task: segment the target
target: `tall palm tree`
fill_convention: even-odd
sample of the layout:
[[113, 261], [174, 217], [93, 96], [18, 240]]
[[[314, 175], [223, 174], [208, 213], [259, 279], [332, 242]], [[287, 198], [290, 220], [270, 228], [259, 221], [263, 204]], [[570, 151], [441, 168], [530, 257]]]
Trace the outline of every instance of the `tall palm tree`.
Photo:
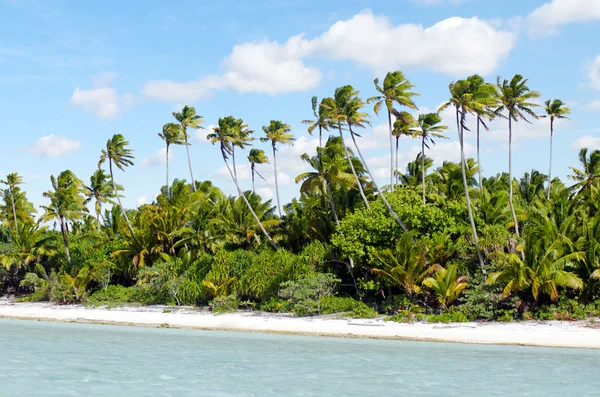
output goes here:
[[487, 105], [487, 101], [489, 97], [488, 91], [492, 89], [489, 85], [478, 85], [477, 79], [473, 78], [470, 80], [468, 79], [450, 83], [449, 87], [450, 95], [450, 99], [439, 108], [438, 113], [450, 106], [454, 106], [456, 119], [456, 124], [460, 147], [461, 155], [461, 169], [464, 191], [469, 219], [472, 233], [478, 257], [480, 268], [484, 273], [484, 261], [479, 248], [479, 240], [473, 215], [472, 210], [467, 177], [467, 164], [464, 151], [464, 133], [467, 113], [472, 112]]
[[172, 113], [176, 120], [180, 123], [185, 143], [192, 188], [195, 193], [196, 189], [195, 182], [194, 178], [189, 151], [190, 142], [189, 144], [189, 136], [187, 130], [188, 128], [195, 129], [203, 128], [200, 124], [204, 121], [202, 116], [196, 114], [196, 111], [194, 107], [190, 107], [186, 105], [183, 107], [181, 112], [172, 112]]
[[256, 170], [256, 164], [264, 164], [269, 162], [268, 158], [263, 150], [254, 148], [249, 151], [248, 159], [251, 165], [252, 189], [253, 193], [255, 193], [255, 174], [265, 181], [266, 181], [264, 177]]
[[107, 141], [106, 148], [102, 149], [98, 167], [100, 168], [103, 163], [108, 160], [109, 166], [110, 177], [113, 187], [114, 194], [117, 199], [119, 206], [122, 210], [123, 215], [126, 221], [127, 226], [131, 234], [134, 239], [135, 233], [125, 210], [121, 202], [120, 196], [118, 193], [118, 188], [114, 179], [113, 164], [123, 172], [125, 168], [134, 164], [133, 161], [134, 156], [132, 154], [133, 150], [128, 148], [129, 142], [124, 139], [123, 135], [119, 134], [115, 134], [112, 138]]
[[568, 167], [573, 171], [573, 175], [567, 177], [576, 183], [569, 188], [578, 196], [583, 197], [589, 196], [594, 188], [598, 188], [600, 185], [600, 150], [595, 150], [588, 155], [588, 148], [582, 148], [579, 153], [579, 159], [582, 167], [580, 169], [573, 167]]
[[[336, 88], [333, 99], [332, 97], [325, 98], [322, 102], [321, 106], [323, 106], [332, 125], [335, 125], [338, 129], [340, 138], [344, 141], [343, 130], [343, 125], [346, 121], [345, 107], [348, 99], [354, 90], [350, 85]], [[345, 152], [346, 158], [356, 182], [356, 186], [364, 203], [367, 210], [370, 206], [365, 194], [361, 181], [354, 167], [350, 154], [346, 145], [343, 145]]]
[[398, 70], [393, 72], [388, 72], [385, 77], [382, 86], [379, 85], [379, 80], [377, 77], [374, 81], [375, 88], [380, 95], [372, 97], [367, 99], [367, 103], [375, 103], [374, 108], [374, 112], [378, 115], [382, 105], [385, 104], [387, 112], [390, 144], [390, 179], [391, 191], [394, 192], [394, 150], [392, 128], [392, 115], [394, 103], [414, 109], [418, 110], [412, 98], [419, 94], [409, 91], [414, 87], [401, 71]]
[[509, 146], [509, 203], [514, 222], [515, 234], [520, 236], [517, 218], [515, 213], [513, 201], [512, 155], [512, 122], [522, 120], [529, 122], [526, 117], [526, 114], [536, 119], [539, 117], [531, 109], [539, 105], [528, 101], [540, 97], [539, 92], [530, 90], [527, 84], [528, 79], [524, 79], [522, 75], [516, 74], [510, 81], [506, 80], [501, 81], [500, 77], [497, 78], [497, 86], [499, 90], [499, 95], [498, 99], [499, 105], [495, 111], [495, 115], [508, 118]]
[[292, 145], [295, 139], [292, 133], [290, 133], [291, 129], [290, 125], [278, 120], [271, 120], [269, 126], [263, 126], [262, 128], [266, 136], [260, 138], [261, 142], [270, 142], [272, 147], [273, 156], [274, 174], [277, 201], [277, 205], [279, 216], [282, 217], [282, 214], [280, 198], [278, 186], [277, 163], [276, 153], [277, 149], [276, 144], [285, 145]]
[[[242, 119], [236, 119], [232, 116], [228, 116], [224, 118], [219, 118], [217, 127], [213, 127], [213, 132], [207, 135], [207, 138], [213, 145], [218, 143], [225, 164], [236, 187], [239, 195], [244, 201], [249, 210], [252, 214], [259, 228], [275, 250], [278, 250], [278, 247], [272, 239], [262, 224], [256, 213], [252, 207], [246, 196], [242, 191], [237, 178], [237, 174], [235, 171], [235, 148], [238, 147], [241, 149], [245, 148], [253, 138], [249, 135], [253, 133], [243, 121]], [[233, 172], [229, 165], [228, 160], [230, 156], [232, 160]]]
[[441, 125], [441, 116], [437, 113], [429, 113], [425, 114], [420, 114], [417, 122], [417, 126], [412, 128], [413, 135], [421, 138], [421, 157], [422, 165], [421, 163], [422, 179], [422, 192], [423, 204], [426, 204], [425, 187], [425, 148], [430, 148], [429, 144], [435, 145], [435, 141], [434, 138], [449, 139], [441, 133], [448, 129], [446, 125]]
[[11, 173], [7, 175], [5, 180], [0, 180], [0, 183], [7, 185], [9, 192], [13, 217], [14, 222], [15, 230], [18, 234], [19, 229], [18, 226], [18, 221], [15, 203], [14, 194], [14, 189], [19, 185], [23, 184], [23, 180], [21, 176], [17, 173]]
[[[113, 199], [115, 195], [110, 177], [103, 169], [97, 169], [90, 178], [90, 185], [86, 187], [86, 194], [87, 198], [84, 202], [86, 205], [95, 199], [95, 208], [97, 231], [100, 232], [100, 217], [102, 209], [102, 204], [109, 204], [114, 205], [115, 203]], [[117, 191], [122, 191], [123, 187], [121, 185], [117, 185]]]
[[568, 119], [567, 115], [571, 113], [570, 109], [566, 105], [566, 104], [559, 99], [552, 100], [547, 100], [545, 103], [545, 110], [546, 114], [539, 117], [543, 118], [548, 117], [550, 120], [550, 142], [549, 165], [548, 183], [547, 194], [547, 199], [550, 200], [550, 193], [552, 182], [552, 153], [553, 143], [554, 121], [556, 119]]
[[342, 101], [344, 105], [342, 109], [350, 135], [363, 166], [369, 175], [370, 179], [378, 194], [392, 216], [404, 231], [406, 232], [407, 228], [394, 211], [382, 192], [368, 166], [364, 157], [361, 152], [355, 137], [360, 136], [353, 129], [353, 127], [363, 128], [370, 123], [367, 119], [370, 116], [365, 112], [361, 111], [365, 104], [359, 97], [359, 92], [350, 86], [346, 86], [350, 88], [344, 88], [345, 96]]
[[397, 177], [397, 183], [400, 183], [399, 163], [399, 141], [402, 136], [412, 136], [411, 128], [413, 128], [415, 124], [414, 118], [411, 113], [405, 112], [398, 112], [396, 119], [394, 123], [391, 135], [395, 137], [395, 162], [394, 173]]
[[323, 146], [322, 142], [322, 138], [323, 130], [328, 131], [330, 126], [330, 120], [327, 115], [326, 110], [327, 109], [322, 106], [323, 102], [322, 100], [320, 105], [318, 103], [318, 99], [316, 95], [311, 98], [312, 109], [316, 120], [302, 120], [302, 123], [309, 124], [308, 130], [309, 134], [313, 134], [316, 127], [319, 131], [319, 147]]
[[166, 146], [166, 186], [169, 187], [169, 149], [171, 145], [182, 145], [186, 144], [186, 148], [187, 146], [186, 141], [183, 135], [181, 125], [174, 123], [167, 123], [163, 125], [162, 132], [157, 135], [165, 142]]
[[83, 193], [85, 192], [83, 184], [71, 171], [65, 169], [57, 178], [52, 175], [51, 180], [53, 190], [45, 191], [42, 196], [50, 199], [50, 205], [41, 207], [45, 210], [40, 219], [44, 223], [52, 220], [59, 220], [63, 244], [69, 265], [72, 264], [69, 248], [69, 230], [68, 221], [72, 222], [83, 218], [87, 210], [84, 204], [84, 200]]

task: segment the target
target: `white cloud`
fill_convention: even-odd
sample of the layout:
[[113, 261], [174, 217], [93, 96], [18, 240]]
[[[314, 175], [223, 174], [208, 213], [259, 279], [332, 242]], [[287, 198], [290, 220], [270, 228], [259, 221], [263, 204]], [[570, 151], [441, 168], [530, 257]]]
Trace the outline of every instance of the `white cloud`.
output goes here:
[[213, 128], [217, 126], [213, 124], [211, 124], [203, 128], [197, 129], [194, 133], [193, 138], [194, 136], [194, 140], [202, 144], [212, 144], [207, 139], [207, 135], [213, 132]]
[[476, 73], [487, 74], [494, 71], [515, 45], [516, 34], [507, 30], [500, 30], [497, 23], [476, 18], [448, 18], [428, 27], [412, 24], [393, 25], [385, 16], [375, 15], [368, 9], [346, 20], [336, 22], [322, 34], [310, 40], [302, 34], [293, 36], [283, 43], [267, 40], [237, 44], [222, 62], [223, 73], [206, 76], [188, 82], [150, 81], [143, 86], [142, 93], [145, 97], [172, 102], [190, 102], [209, 97], [214, 90], [229, 89], [242, 93], [253, 92], [272, 94], [312, 90], [318, 86], [323, 77], [321, 71], [304, 63], [307, 58], [316, 56], [337, 60], [352, 61], [378, 74], [398, 68], [409, 69], [425, 69], [453, 75]]
[[600, 137], [587, 136], [583, 136], [575, 140], [571, 145], [572, 149], [579, 150], [583, 148], [587, 148], [590, 150], [600, 150]]
[[117, 74], [104, 72], [91, 78], [93, 88], [89, 89], [81, 89], [79, 85], [75, 88], [70, 99], [70, 105], [74, 107], [79, 107], [101, 119], [111, 119], [115, 117], [119, 114], [119, 109], [121, 104], [128, 106], [134, 105], [136, 98], [132, 93], [127, 93], [121, 98], [118, 94], [116, 89], [109, 86], [117, 76]]
[[256, 190], [256, 193], [262, 197], [264, 201], [273, 199], [274, 197], [273, 190], [270, 188], [265, 187], [261, 188], [257, 188]]
[[110, 86], [112, 82], [116, 79], [118, 75], [116, 73], [108, 72], [103, 72], [98, 75], [94, 76], [91, 78], [93, 87], [95, 88], [99, 88], [106, 87]]
[[34, 155], [42, 157], [54, 157], [69, 156], [74, 151], [80, 149], [81, 145], [79, 141], [68, 139], [68, 138], [51, 134], [51, 135], [44, 136], [26, 149]]
[[148, 203], [148, 198], [144, 196], [140, 196], [137, 200], [136, 203], [138, 207]]
[[352, 60], [361, 65], [369, 67], [378, 74], [399, 68], [406, 69], [425, 69], [453, 75], [460, 75], [474, 73], [488, 74], [494, 71], [502, 59], [507, 56], [515, 45], [516, 35], [512, 32], [498, 30], [490, 23], [476, 17], [470, 18], [451, 17], [426, 28], [420, 25], [410, 24], [393, 25], [385, 16], [375, 15], [369, 10], [360, 13], [345, 21], [338, 21], [319, 37], [313, 40], [312, 44], [316, 51], [334, 59]]
[[544, 4], [536, 9], [528, 16], [527, 21], [530, 30], [530, 34], [534, 35], [549, 34], [556, 33], [559, 26], [565, 25], [571, 23], [596, 20], [600, 20], [600, 1], [596, 0], [553, 0]]
[[[145, 167], [152, 167], [164, 165], [166, 164], [166, 147], [164, 147], [159, 149], [153, 154], [144, 158], [142, 161], [142, 165]], [[170, 149], [169, 154], [169, 162], [174, 158], [174, 151]]]
[[600, 90], [600, 54], [595, 59], [588, 63], [586, 67], [588, 75], [587, 76], [589, 80], [589, 84], [591, 88], [595, 89]]
[[600, 100], [595, 100], [583, 106], [583, 109], [587, 111], [596, 112], [600, 112]]
[[[319, 143], [318, 136], [308, 137], [302, 136], [297, 138], [293, 146], [284, 146], [278, 149], [277, 156], [278, 160], [278, 170], [281, 172], [288, 172], [295, 176], [298, 173], [307, 169], [308, 165], [299, 157], [306, 152], [310, 156], [315, 155]], [[266, 153], [272, 164], [272, 152], [268, 151]], [[325, 130], [323, 138], [323, 143], [327, 142], [327, 133]], [[272, 165], [268, 166], [272, 169]], [[285, 158], [285, 161], [280, 160]]]

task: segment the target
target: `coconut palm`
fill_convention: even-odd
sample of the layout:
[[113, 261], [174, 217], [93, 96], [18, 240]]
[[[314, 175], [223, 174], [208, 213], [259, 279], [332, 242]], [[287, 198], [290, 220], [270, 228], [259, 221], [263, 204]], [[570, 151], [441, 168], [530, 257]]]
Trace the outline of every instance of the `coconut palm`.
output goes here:
[[497, 78], [497, 86], [499, 90], [499, 95], [498, 99], [499, 105], [495, 111], [495, 115], [508, 118], [509, 145], [508, 149], [509, 155], [509, 203], [514, 222], [515, 234], [520, 236], [518, 223], [514, 208], [513, 199], [512, 157], [512, 122], [522, 120], [528, 122], [527, 115], [537, 119], [538, 117], [532, 109], [538, 105], [529, 101], [540, 96], [539, 92], [530, 90], [527, 84], [527, 80], [517, 73], [510, 81]]
[[554, 122], [555, 119], [568, 119], [567, 115], [571, 113], [570, 109], [566, 105], [566, 104], [559, 99], [552, 100], [547, 100], [545, 103], [545, 110], [546, 114], [539, 117], [546, 118], [547, 116], [550, 120], [550, 141], [549, 164], [548, 184], [547, 193], [547, 199], [550, 200], [550, 195], [552, 180], [552, 152], [553, 144]]
[[[336, 88], [333, 99], [332, 97], [325, 98], [322, 102], [322, 105], [332, 125], [335, 125], [338, 129], [340, 138], [344, 141], [343, 129], [343, 125], [346, 124], [346, 115], [344, 109], [350, 96], [354, 91], [354, 90], [350, 85]], [[356, 171], [346, 144], [343, 145], [345, 152], [346, 158], [356, 182], [356, 186], [364, 203], [366, 208], [371, 208], [365, 194], [361, 181]]]
[[51, 180], [53, 190], [49, 190], [43, 193], [43, 196], [50, 199], [50, 205], [41, 207], [44, 211], [40, 218], [40, 222], [59, 221], [63, 244], [69, 265], [72, 265], [69, 249], [69, 222], [73, 222], [81, 219], [86, 215], [87, 209], [84, 204], [85, 199], [83, 195], [85, 188], [82, 182], [70, 170], [64, 170], [57, 178], [52, 175]]
[[[97, 169], [90, 178], [90, 185], [86, 187], [86, 194], [87, 198], [84, 202], [85, 205], [89, 204], [93, 199], [95, 202], [95, 208], [97, 231], [100, 232], [100, 216], [102, 212], [102, 204], [109, 204], [114, 205], [115, 203], [114, 199], [115, 195], [110, 177], [103, 169]], [[117, 184], [117, 191], [123, 191], [123, 186]]]
[[286, 124], [279, 120], [271, 120], [269, 126], [263, 126], [262, 128], [266, 136], [260, 138], [261, 142], [270, 142], [272, 147], [273, 156], [274, 174], [277, 201], [277, 205], [279, 216], [282, 217], [282, 212], [278, 184], [276, 149], [277, 144], [284, 145], [292, 145], [295, 138], [290, 132], [291, 128], [289, 124]]
[[23, 266], [29, 266], [33, 264], [39, 263], [42, 258], [54, 255], [56, 251], [53, 246], [54, 235], [46, 233], [47, 227], [40, 227], [39, 223], [27, 222], [19, 224], [19, 230], [11, 233], [13, 244], [17, 250], [0, 254], [0, 262], [8, 270], [14, 265], [18, 271]]
[[14, 192], [15, 188], [19, 185], [23, 184], [23, 180], [21, 176], [17, 173], [12, 173], [7, 175], [5, 180], [0, 180], [0, 183], [7, 185], [10, 197], [11, 205], [11, 209], [13, 216], [15, 231], [19, 232], [18, 224], [17, 209], [16, 211]]
[[400, 183], [400, 175], [398, 167], [399, 157], [399, 141], [402, 136], [412, 136], [412, 131], [410, 130], [414, 127], [415, 123], [414, 117], [410, 113], [406, 112], [398, 112], [396, 115], [396, 120], [394, 121], [393, 128], [391, 134], [395, 139], [395, 161], [394, 174], [396, 175], [397, 183]]
[[204, 121], [202, 116], [196, 114], [195, 108], [186, 105], [182, 108], [181, 112], [172, 112], [172, 113], [176, 120], [180, 123], [181, 129], [185, 143], [189, 169], [190, 173], [192, 189], [196, 191], [195, 181], [193, 173], [189, 151], [189, 147], [190, 145], [189, 141], [188, 128], [195, 129], [203, 128], [200, 124]]
[[316, 127], [319, 131], [319, 147], [322, 147], [322, 140], [323, 130], [328, 131], [331, 125], [331, 121], [328, 116], [325, 109], [322, 105], [323, 101], [318, 105], [318, 99], [316, 95], [311, 98], [312, 109], [316, 120], [302, 120], [302, 123], [309, 124], [308, 130], [309, 134], [313, 134]]
[[418, 118], [417, 125], [411, 129], [413, 136], [420, 137], [421, 139], [421, 157], [422, 165], [421, 163], [422, 179], [422, 193], [423, 203], [426, 204], [425, 189], [425, 148], [430, 149], [430, 144], [435, 145], [435, 139], [449, 139], [441, 133], [448, 129], [446, 125], [441, 125], [442, 120], [438, 113], [428, 113], [426, 114], [420, 114]]
[[583, 197], [589, 197], [593, 189], [594, 188], [598, 188], [600, 183], [600, 150], [595, 150], [588, 155], [588, 148], [582, 148], [579, 153], [579, 160], [581, 164], [581, 169], [573, 167], [568, 167], [573, 171], [573, 175], [567, 177], [576, 183], [569, 188], [578, 196]]
[[255, 174], [265, 181], [266, 181], [264, 177], [256, 170], [256, 164], [264, 164], [269, 162], [268, 158], [263, 150], [254, 148], [250, 150], [248, 157], [251, 166], [252, 186], [252, 190], [255, 194]]
[[[414, 161], [408, 162], [405, 173], [398, 172], [398, 176], [399, 180], [403, 185], [416, 186], [422, 184], [422, 178], [433, 165], [433, 159], [428, 157], [422, 158], [423, 157], [421, 153], [418, 153]], [[428, 176], [425, 176], [425, 180], [430, 180], [432, 175]], [[433, 174], [434, 178], [438, 175]], [[425, 172], [421, 171], [423, 167]]]
[[453, 304], [467, 287], [467, 276], [457, 276], [457, 265], [451, 265], [445, 268], [439, 267], [433, 278], [429, 277], [423, 280], [423, 284], [431, 289], [437, 297], [437, 298], [442, 310]]
[[162, 132], [158, 133], [158, 136], [165, 142], [166, 146], [166, 182], [165, 186], [169, 186], [169, 149], [171, 145], [187, 145], [184, 137], [182, 132], [181, 125], [174, 123], [167, 123], [163, 125]]
[[381, 107], [384, 103], [387, 111], [390, 145], [390, 179], [391, 191], [394, 192], [394, 150], [392, 128], [392, 114], [395, 103], [417, 110], [418, 109], [411, 97], [419, 95], [409, 90], [415, 88], [400, 70], [392, 72], [388, 72], [385, 77], [382, 86], [380, 86], [378, 77], [374, 81], [375, 89], [380, 95], [375, 96], [367, 99], [367, 103], [375, 103], [374, 108], [374, 112], [378, 115], [381, 109]]
[[[237, 175], [235, 165], [235, 148], [238, 147], [241, 149], [245, 148], [253, 138], [250, 135], [254, 132], [240, 119], [236, 119], [232, 116], [218, 119], [218, 126], [213, 127], [213, 132], [207, 135], [207, 138], [213, 145], [218, 143], [225, 164], [236, 187], [239, 195], [244, 201], [248, 209], [252, 214], [259, 228], [275, 250], [279, 249], [264, 227], [242, 190], [237, 179]], [[231, 157], [232, 160], [233, 172], [227, 160]]]
[[106, 148], [102, 149], [98, 167], [100, 168], [103, 163], [108, 160], [110, 176], [114, 194], [117, 199], [119, 206], [126, 221], [127, 226], [133, 239], [135, 235], [132, 225], [122, 204], [118, 190], [119, 190], [114, 178], [113, 167], [113, 163], [119, 170], [123, 171], [128, 167], [134, 164], [133, 159], [132, 150], [128, 148], [129, 142], [124, 139], [123, 135], [119, 134], [115, 134], [112, 138], [107, 141]]

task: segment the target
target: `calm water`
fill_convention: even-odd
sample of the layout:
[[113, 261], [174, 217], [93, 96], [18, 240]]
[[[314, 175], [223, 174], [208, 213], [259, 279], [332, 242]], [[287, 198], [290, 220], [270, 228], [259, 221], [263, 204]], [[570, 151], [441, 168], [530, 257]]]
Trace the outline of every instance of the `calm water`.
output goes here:
[[12, 396], [308, 396], [565, 396], [600, 396], [600, 351], [590, 350], [560, 349], [345, 339], [142, 328], [0, 320], [0, 396]]

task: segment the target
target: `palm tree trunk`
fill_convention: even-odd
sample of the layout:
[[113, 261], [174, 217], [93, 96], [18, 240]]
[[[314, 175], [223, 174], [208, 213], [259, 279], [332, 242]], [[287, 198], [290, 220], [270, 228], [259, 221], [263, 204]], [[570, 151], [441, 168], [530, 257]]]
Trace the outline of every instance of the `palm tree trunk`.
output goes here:
[[335, 206], [331, 189], [328, 188], [329, 182], [325, 179], [324, 178], [323, 187], [325, 190], [324, 195], [325, 193], [328, 197], [329, 201], [329, 205], [330, 205], [336, 226], [340, 225]]
[[390, 178], [391, 192], [394, 192], [394, 152], [393, 137], [392, 132], [391, 113], [388, 107], [388, 125], [389, 129], [390, 149]]
[[253, 162], [251, 165], [252, 187], [252, 190], [254, 194], [255, 192], [255, 165]]
[[401, 136], [397, 136], [396, 139], [395, 161], [395, 169], [396, 183], [400, 184], [400, 177], [397, 173], [399, 172], [398, 165], [398, 160], [399, 142], [399, 137]]
[[[225, 164], [236, 187], [239, 195], [244, 201], [254, 218], [262, 232], [276, 251], [278, 250], [278, 247], [272, 239], [266, 230], [263, 226], [258, 217], [253, 209], [244, 193], [243, 193], [235, 176], [226, 159], [227, 158], [223, 147], [221, 147], [222, 156]], [[232, 164], [235, 170], [235, 163]], [[232, 160], [234, 157], [233, 152], [232, 154]]]
[[100, 216], [100, 212], [98, 211], [96, 211], [96, 218], [97, 228], [97, 232], [100, 233], [100, 219], [99, 221]]
[[483, 193], [482, 178], [482, 170], [480, 156], [480, 118], [478, 114], [477, 117], [477, 156], [478, 172], [478, 176], [480, 193]]
[[68, 243], [68, 238], [66, 234], [66, 223], [65, 219], [61, 216], [60, 217], [61, 234], [62, 236], [63, 244], [67, 258], [70, 267], [72, 264], [72, 262], [69, 250]]
[[276, 192], [277, 202], [277, 206], [280, 219], [282, 216], [282, 212], [281, 208], [279, 192], [278, 185], [277, 169], [276, 150], [275, 144], [273, 141], [272, 145], [274, 170], [274, 176]]
[[347, 161], [348, 161], [351, 171], [355, 179], [360, 194], [364, 202], [367, 209], [371, 208], [370, 207], [369, 203], [365, 195], [360, 181], [356, 172], [346, 145], [344, 141], [341, 125], [342, 124], [338, 124], [338, 128], [340, 137], [342, 141], [342, 145], [343, 145]]
[[553, 121], [554, 119], [551, 115], [550, 120], [550, 147], [549, 166], [548, 183], [547, 200], [551, 199], [550, 198], [551, 187], [552, 179], [552, 157], [553, 151], [552, 153], [553, 145]]
[[390, 213], [403, 230], [405, 232], [408, 230], [404, 224], [396, 214], [387, 200], [384, 196], [373, 176], [360, 150], [358, 146], [354, 135], [352, 131], [351, 125], [349, 125], [349, 130], [355, 147], [363, 165], [369, 176], [378, 193], [378, 195], [382, 200]]
[[136, 238], [133, 236], [135, 236], [134, 231], [124, 208], [121, 202], [120, 196], [119, 196], [118, 192], [114, 178], [112, 166], [112, 159], [111, 161], [109, 157], [109, 169], [114, 192], [117, 199], [119, 205], [122, 211], [124, 217], [126, 221], [127, 226], [131, 234], [132, 238]]
[[422, 176], [422, 194], [423, 202], [424, 206], [426, 204], [425, 189], [425, 163], [424, 158], [425, 158], [424, 154], [425, 146], [425, 137], [426, 136], [422, 135], [422, 141], [421, 156]]
[[10, 195], [11, 199], [11, 202], [13, 217], [15, 225], [15, 229], [18, 235], [19, 232], [18, 227], [18, 219], [17, 217], [15, 205], [13, 192], [12, 187], [9, 186]]
[[196, 190], [195, 182], [192, 168], [190, 155], [189, 150], [188, 138], [187, 131], [186, 127], [181, 126], [183, 127], [183, 129], [187, 156], [189, 169], [190, 172], [191, 182], [193, 192], [197, 191]]
[[319, 147], [322, 147], [322, 127], [319, 123]]
[[482, 272], [485, 276], [484, 261], [479, 246], [479, 242], [473, 215], [472, 211], [468, 185], [466, 175], [466, 164], [464, 150], [464, 142], [463, 138], [464, 130], [463, 131], [465, 113], [461, 111], [461, 116], [462, 124], [459, 120], [459, 108], [456, 106], [456, 118], [461, 154], [461, 165], [463, 184], [465, 192], [466, 202], [468, 215], [472, 232], [479, 263]]
[[508, 149], [509, 155], [509, 204], [512, 216], [514, 223], [515, 234], [520, 238], [518, 223], [513, 203], [513, 189], [512, 166], [512, 118], [509, 111], [509, 151]]
[[166, 147], [166, 186], [168, 190], [169, 184], [169, 144], [167, 144]]

